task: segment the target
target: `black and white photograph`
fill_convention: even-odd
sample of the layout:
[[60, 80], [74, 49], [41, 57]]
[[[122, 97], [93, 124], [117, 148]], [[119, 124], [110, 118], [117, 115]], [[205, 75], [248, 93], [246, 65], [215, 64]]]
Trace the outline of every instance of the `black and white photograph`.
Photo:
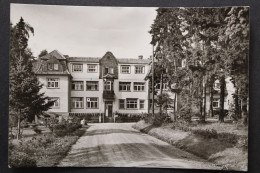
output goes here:
[[10, 168], [39, 167], [119, 167], [166, 168], [248, 171], [249, 89], [249, 39], [250, 33], [249, 6], [197, 7], [128, 7], [49, 5], [10, 3], [9, 82], [8, 166]]

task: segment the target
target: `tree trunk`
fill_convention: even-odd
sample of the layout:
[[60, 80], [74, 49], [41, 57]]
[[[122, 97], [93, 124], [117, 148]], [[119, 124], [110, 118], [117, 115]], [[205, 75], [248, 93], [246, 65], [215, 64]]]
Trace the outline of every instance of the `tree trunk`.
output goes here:
[[[161, 99], [162, 99], [163, 85], [163, 73], [161, 73], [160, 86], [160, 93]], [[162, 116], [162, 102], [160, 105], [160, 116]], [[162, 100], [161, 100], [161, 101], [162, 101]]]
[[20, 130], [20, 126], [21, 122], [20, 123], [21, 117], [21, 111], [20, 109], [18, 115], [17, 128], [17, 140], [21, 139], [20, 138], [20, 132], [21, 134]]
[[222, 76], [220, 79], [220, 110], [219, 121], [220, 123], [224, 122], [224, 115], [225, 117], [224, 112], [225, 114], [224, 110], [224, 106], [225, 94], [225, 89], [226, 85], [225, 80], [225, 76]]
[[206, 85], [207, 87], [206, 82], [206, 81], [205, 77], [206, 79], [205, 75], [203, 78], [202, 91], [203, 96], [202, 101], [202, 115], [200, 119], [201, 122], [204, 123], [205, 123], [206, 117]]
[[215, 80], [211, 79], [209, 87], [210, 97], [210, 102], [209, 115], [210, 117], [214, 117], [213, 106], [213, 97], [214, 93], [212, 92], [214, 92], [213, 87], [213, 81]]
[[238, 93], [238, 89], [236, 86], [235, 92], [233, 96], [234, 100], [234, 109], [235, 109], [234, 113], [233, 117], [234, 115], [233, 119], [236, 121], [239, 119], [237, 118], [241, 118], [240, 115], [239, 100]]

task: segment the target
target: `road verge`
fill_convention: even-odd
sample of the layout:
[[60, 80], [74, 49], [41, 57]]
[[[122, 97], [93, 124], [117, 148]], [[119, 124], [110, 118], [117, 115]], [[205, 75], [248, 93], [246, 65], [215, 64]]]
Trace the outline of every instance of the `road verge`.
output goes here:
[[[133, 127], [141, 132], [148, 134], [168, 143], [176, 147], [191, 153], [207, 160], [214, 163], [218, 166], [220, 166], [224, 169], [242, 171], [247, 171], [247, 147], [246, 149], [240, 144], [243, 137], [240, 138], [236, 135], [232, 135], [228, 136], [221, 133], [217, 134], [217, 139], [211, 136], [215, 136], [208, 132], [205, 134], [210, 134], [212, 135], [206, 137], [202, 134], [206, 132], [202, 130], [193, 130], [195, 131], [187, 130], [182, 130], [174, 128], [173, 124], [167, 124], [157, 127], [145, 122], [143, 120], [136, 123]], [[235, 143], [231, 141], [236, 141]]]

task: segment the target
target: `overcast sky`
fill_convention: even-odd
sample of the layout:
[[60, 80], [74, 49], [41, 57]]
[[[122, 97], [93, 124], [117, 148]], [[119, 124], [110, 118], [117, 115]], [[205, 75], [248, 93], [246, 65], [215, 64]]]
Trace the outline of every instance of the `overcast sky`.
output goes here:
[[19, 22], [20, 17], [24, 18], [25, 22], [29, 23], [35, 29], [35, 35], [30, 37], [29, 44], [34, 56], [38, 56], [41, 50], [47, 49], [48, 52], [57, 49], [62, 53], [70, 56], [95, 57], [102, 57], [107, 51], [111, 51], [117, 58], [137, 58], [140, 54], [147, 58], [152, 54], [152, 46], [149, 44], [151, 40], [151, 36], [148, 32], [156, 16], [156, 8], [118, 7], [100, 7], [66, 6], [38, 5], [15, 4], [11, 4], [11, 21], [14, 25]]

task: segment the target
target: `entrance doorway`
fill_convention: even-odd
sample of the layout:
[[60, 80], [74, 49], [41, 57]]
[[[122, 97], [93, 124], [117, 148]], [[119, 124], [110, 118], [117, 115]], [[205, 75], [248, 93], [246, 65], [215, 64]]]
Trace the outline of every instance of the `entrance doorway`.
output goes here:
[[112, 103], [114, 102], [106, 101], [105, 104], [105, 122], [113, 122], [113, 104]]

